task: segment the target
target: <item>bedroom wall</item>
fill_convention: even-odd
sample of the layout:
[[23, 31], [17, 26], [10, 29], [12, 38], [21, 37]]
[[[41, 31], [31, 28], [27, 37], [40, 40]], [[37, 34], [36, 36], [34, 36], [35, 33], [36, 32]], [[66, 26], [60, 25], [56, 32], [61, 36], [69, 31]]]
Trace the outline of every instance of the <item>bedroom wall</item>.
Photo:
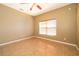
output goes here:
[[[76, 43], [76, 30], [78, 30], [76, 26], [76, 16], [77, 4], [71, 4], [67, 6], [51, 11], [40, 15], [32, 18], [32, 16], [25, 14], [13, 9], [6, 6], [0, 4], [0, 43], [2, 43], [14, 40], [21, 38], [27, 37], [32, 35], [34, 34], [36, 36], [51, 38], [51, 40], [55, 40], [62, 41], [74, 44], [78, 43], [78, 47], [79, 45], [79, 40], [78, 38]], [[39, 35], [39, 32], [38, 23], [41, 21], [52, 19], [55, 18], [56, 18], [57, 22], [57, 35], [53, 37], [54, 36]], [[6, 47], [5, 45], [6, 49], [3, 47], [5, 46], [1, 47], [0, 48], [0, 54], [1, 56], [4, 49], [4, 53], [7, 52], [6, 55], [8, 52], [9, 54], [8, 49], [12, 49], [12, 46], [13, 45], [7, 45]], [[18, 51], [19, 50], [15, 47], [22, 48], [19, 46], [14, 45], [18, 43], [15, 43], [13, 46], [14, 48], [15, 46], [14, 50]], [[14, 52], [11, 50], [10, 54], [11, 53], [15, 53], [14, 54], [18, 52]], [[11, 46], [11, 48], [8, 48], [8, 46]], [[77, 38], [79, 34], [79, 33], [78, 31], [77, 35], [78, 33]], [[35, 21], [32, 20], [35, 19]], [[66, 40], [63, 39], [66, 38]], [[79, 8], [79, 5], [78, 6]], [[77, 24], [78, 26], [78, 23]], [[33, 28], [34, 27], [36, 28]]]
[[23, 38], [33, 35], [33, 20], [32, 16], [25, 14], [14, 9], [8, 7], [1, 4], [0, 5], [0, 43], [2, 43], [15, 40], [22, 38]]
[[0, 47], [0, 57], [2, 55], [2, 51]]
[[79, 4], [77, 4], [77, 44], [79, 48]]
[[[40, 15], [35, 17], [34, 20], [35, 18], [35, 36], [45, 37], [50, 38], [53, 40], [63, 41], [66, 42], [74, 44], [76, 44], [76, 16], [77, 4], [71, 4], [66, 6], [65, 6], [61, 8], [57, 9], [51, 11]], [[56, 36], [52, 36], [40, 35], [39, 32], [39, 22], [41, 21], [53, 19], [54, 18], [55, 18], [57, 22], [57, 26], [56, 30], [57, 28], [56, 32], [57, 30], [57, 35]], [[64, 41], [64, 39], [65, 39], [65, 40]]]

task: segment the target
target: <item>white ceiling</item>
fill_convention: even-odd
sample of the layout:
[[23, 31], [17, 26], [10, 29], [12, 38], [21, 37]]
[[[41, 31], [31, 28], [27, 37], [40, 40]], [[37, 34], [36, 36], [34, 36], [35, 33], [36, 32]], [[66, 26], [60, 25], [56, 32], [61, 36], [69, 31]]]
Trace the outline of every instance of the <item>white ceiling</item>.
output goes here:
[[9, 7], [13, 8], [17, 10], [28, 14], [34, 16], [40, 15], [41, 14], [55, 9], [60, 8], [64, 6], [69, 5], [69, 3], [36, 3], [42, 7], [42, 10], [40, 10], [36, 7], [33, 7], [33, 10], [31, 12], [30, 9], [33, 3], [5, 3], [3, 4]]

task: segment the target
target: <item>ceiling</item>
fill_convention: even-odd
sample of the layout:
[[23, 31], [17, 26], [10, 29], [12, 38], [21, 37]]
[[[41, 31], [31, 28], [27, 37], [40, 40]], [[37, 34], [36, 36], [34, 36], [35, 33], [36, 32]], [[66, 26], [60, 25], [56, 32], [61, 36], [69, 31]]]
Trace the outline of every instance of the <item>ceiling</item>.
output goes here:
[[13, 8], [19, 11], [26, 13], [30, 15], [35, 16], [39, 15], [52, 10], [63, 7], [64, 6], [69, 5], [69, 3], [35, 3], [42, 7], [42, 10], [38, 9], [35, 5], [31, 11], [30, 10], [30, 9], [33, 4], [34, 3], [5, 3], [3, 4], [9, 7]]

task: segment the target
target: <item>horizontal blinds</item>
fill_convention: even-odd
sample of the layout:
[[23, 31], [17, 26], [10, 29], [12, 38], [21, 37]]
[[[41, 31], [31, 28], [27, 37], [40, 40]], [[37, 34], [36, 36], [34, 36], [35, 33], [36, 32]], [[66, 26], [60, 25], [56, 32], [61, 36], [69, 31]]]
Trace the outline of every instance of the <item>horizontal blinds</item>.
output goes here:
[[39, 33], [41, 34], [52, 35], [56, 35], [56, 20], [47, 20], [49, 21], [44, 21], [39, 23]]

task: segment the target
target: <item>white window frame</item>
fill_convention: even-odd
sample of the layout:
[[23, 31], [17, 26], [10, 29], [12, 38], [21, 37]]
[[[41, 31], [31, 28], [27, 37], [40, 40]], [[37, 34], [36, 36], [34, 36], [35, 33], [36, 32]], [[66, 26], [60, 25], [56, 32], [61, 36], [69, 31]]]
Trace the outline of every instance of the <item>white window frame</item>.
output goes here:
[[[41, 34], [41, 35], [56, 36], [56, 20], [47, 20], [47, 21], [41, 21], [41, 22], [39, 22], [39, 34]], [[48, 29], [48, 28], [51, 28], [51, 29]], [[53, 22], [51, 23], [51, 21]], [[41, 24], [43, 24], [42, 26]], [[46, 28], [44, 29], [44, 27]], [[40, 29], [43, 28], [43, 29]], [[53, 29], [53, 28], [55, 28]], [[51, 23], [51, 24], [50, 23]], [[53, 23], [53, 24], [52, 24]], [[46, 26], [46, 27], [45, 26]], [[42, 31], [41, 31], [42, 30]], [[52, 30], [52, 31], [51, 30]], [[48, 32], [49, 31], [49, 32]], [[51, 31], [51, 32], [50, 31]]]

